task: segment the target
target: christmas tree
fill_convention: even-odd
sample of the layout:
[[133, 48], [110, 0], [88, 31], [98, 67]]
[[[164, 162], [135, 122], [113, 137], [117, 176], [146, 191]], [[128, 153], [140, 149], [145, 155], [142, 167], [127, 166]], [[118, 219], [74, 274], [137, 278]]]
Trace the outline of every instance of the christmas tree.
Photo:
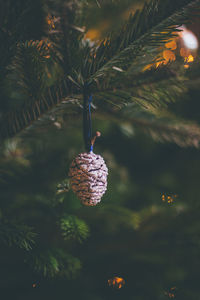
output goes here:
[[[0, 176], [0, 236], [1, 254], [0, 283], [3, 299], [73, 299], [101, 300], [120, 299], [198, 299], [200, 292], [198, 281], [200, 240], [199, 185], [200, 165], [199, 156], [200, 136], [199, 115], [199, 54], [198, 45], [200, 0], [180, 0], [119, 1], [105, 0], [51, 0], [19, 1], [8, 0], [0, 3], [0, 139], [1, 143]], [[90, 152], [94, 134], [98, 129], [101, 133], [94, 146], [94, 152], [103, 155], [109, 170], [108, 188], [100, 203], [92, 207], [84, 206], [73, 192], [70, 185], [69, 170], [72, 161], [79, 153]]]

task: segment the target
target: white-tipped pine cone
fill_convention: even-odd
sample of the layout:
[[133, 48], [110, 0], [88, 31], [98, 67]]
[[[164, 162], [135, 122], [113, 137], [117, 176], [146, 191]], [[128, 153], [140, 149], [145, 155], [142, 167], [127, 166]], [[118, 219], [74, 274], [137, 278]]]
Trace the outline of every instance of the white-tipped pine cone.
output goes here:
[[100, 155], [97, 155], [92, 152], [88, 153], [82, 153], [77, 156], [72, 162], [69, 172], [70, 182], [72, 189], [84, 205], [90, 206], [94, 206], [101, 201], [101, 198], [105, 192], [107, 188], [107, 180], [108, 170], [104, 160]]

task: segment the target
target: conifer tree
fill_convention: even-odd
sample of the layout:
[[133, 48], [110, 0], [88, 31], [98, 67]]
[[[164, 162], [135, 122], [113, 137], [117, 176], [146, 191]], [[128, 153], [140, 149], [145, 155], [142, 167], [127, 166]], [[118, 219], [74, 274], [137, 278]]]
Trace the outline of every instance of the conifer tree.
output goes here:
[[[163, 186], [167, 189], [175, 188], [166, 175], [166, 185], [161, 182], [158, 189], [151, 187], [152, 181], [144, 175], [140, 177], [140, 167], [136, 166], [138, 179], [132, 175], [132, 156], [126, 150], [125, 143], [132, 149], [135, 140], [145, 148], [146, 138], [151, 149], [143, 154], [147, 159], [150, 152], [154, 164], [161, 163], [154, 143], [148, 139], [148, 134], [156, 141], [174, 143], [175, 151], [182, 147], [200, 147], [200, 129], [197, 118], [191, 117], [187, 109], [191, 100], [199, 95], [199, 60], [197, 51], [189, 52], [181, 46], [180, 35], [184, 27], [198, 23], [200, 0], [161, 0], [137, 1], [71, 0], [19, 1], [8, 0], [1, 3], [0, 12], [0, 153], [0, 187], [1, 191], [0, 214], [1, 272], [3, 291], [10, 286], [30, 286], [29, 297], [41, 283], [44, 293], [53, 280], [57, 280], [55, 291], [63, 290], [67, 281], [67, 287], [73, 294], [70, 299], [77, 299], [81, 296], [75, 282], [84, 292], [83, 299], [113, 299], [117, 295], [102, 283], [119, 270], [125, 275], [131, 273], [132, 263], [138, 270], [143, 262], [147, 271], [144, 277], [147, 289], [141, 294], [141, 286], [136, 286], [135, 299], [145, 299], [149, 295], [161, 299], [170, 294], [175, 295], [176, 291], [166, 287], [162, 281], [173, 274], [173, 259], [168, 266], [169, 255], [165, 253], [163, 230], [169, 243], [177, 243], [173, 227], [183, 235], [180, 244], [176, 245], [178, 250], [191, 244], [198, 249], [199, 224], [198, 204], [194, 202], [194, 210], [185, 203], [175, 206], [169, 211], [169, 205], [179, 197], [169, 193], [162, 196], [164, 206], [155, 204], [158, 190]], [[103, 128], [104, 135], [97, 146], [101, 152], [106, 144], [105, 155], [111, 169], [109, 188], [103, 204], [93, 208], [82, 207], [70, 189], [67, 173], [72, 157], [83, 150], [82, 131], [82, 113], [89, 105], [83, 101], [91, 96], [95, 127]], [[181, 269], [182, 259], [175, 253], [175, 281], [179, 283], [181, 299], [185, 299], [192, 289], [192, 284], [185, 288], [184, 279], [190, 281], [189, 275], [194, 263]], [[161, 279], [157, 276], [157, 286], [150, 277], [153, 265], [160, 270]], [[131, 299], [130, 289], [124, 289], [121, 299]], [[128, 265], [119, 260], [114, 270], [119, 253], [127, 257]], [[141, 273], [135, 274], [129, 280], [140, 284]], [[189, 220], [192, 212], [194, 220], [187, 229], [185, 220]], [[95, 281], [94, 277], [96, 260], [100, 261]], [[146, 203], [147, 193], [151, 194], [151, 205]], [[192, 149], [188, 155], [198, 157], [196, 150]], [[180, 194], [182, 182], [174, 184]], [[143, 178], [147, 186], [144, 192], [141, 187]], [[101, 262], [102, 256], [107, 263], [107, 270]], [[197, 189], [192, 184], [193, 200]], [[135, 204], [130, 204], [132, 197], [136, 198]], [[188, 174], [193, 174], [188, 163]], [[139, 204], [140, 194], [145, 199]], [[88, 290], [90, 279], [93, 287]], [[26, 295], [22, 293], [20, 297], [24, 300]], [[139, 150], [135, 150], [134, 155], [139, 155]], [[102, 235], [105, 244], [101, 247]], [[196, 289], [192, 296], [199, 295]], [[174, 280], [168, 280], [171, 287]], [[19, 275], [19, 265], [21, 269], [21, 279]], [[134, 178], [135, 186], [130, 183]], [[191, 241], [189, 232], [193, 232]], [[184, 286], [186, 292], [181, 295]], [[198, 254], [192, 250], [197, 259]], [[189, 239], [184, 241], [184, 235]], [[42, 298], [42, 293], [37, 295]]]

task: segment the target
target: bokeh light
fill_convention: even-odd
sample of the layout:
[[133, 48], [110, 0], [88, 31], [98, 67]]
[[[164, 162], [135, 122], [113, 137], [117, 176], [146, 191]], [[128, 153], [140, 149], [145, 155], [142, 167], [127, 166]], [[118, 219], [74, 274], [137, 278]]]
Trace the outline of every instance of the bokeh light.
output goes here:
[[184, 29], [181, 34], [181, 37], [186, 48], [193, 50], [199, 49], [198, 48], [198, 40], [194, 33], [192, 31], [185, 29]]
[[108, 284], [109, 286], [117, 289], [121, 289], [125, 284], [125, 280], [121, 277], [116, 277], [118, 276], [114, 277], [108, 280]]

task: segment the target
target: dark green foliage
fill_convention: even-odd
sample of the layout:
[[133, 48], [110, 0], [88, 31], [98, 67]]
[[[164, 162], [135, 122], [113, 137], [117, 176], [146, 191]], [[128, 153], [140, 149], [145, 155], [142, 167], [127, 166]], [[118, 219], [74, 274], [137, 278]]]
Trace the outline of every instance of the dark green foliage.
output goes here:
[[9, 34], [10, 38], [14, 37], [16, 41], [24, 41], [28, 39], [40, 39], [44, 31], [44, 17], [45, 15], [43, 7], [43, 3], [39, 0], [33, 2], [29, 0], [22, 0], [17, 1], [11, 0], [7, 1], [1, 2], [1, 30], [5, 31]]
[[[141, 135], [132, 136], [125, 134], [126, 120], [114, 124], [112, 120], [98, 121], [98, 114], [93, 125], [104, 133], [102, 138], [97, 142], [96, 151], [102, 153], [109, 167], [109, 183], [108, 190], [100, 205], [92, 208], [82, 207], [68, 188], [66, 177], [71, 160], [81, 149], [82, 142], [80, 136], [81, 120], [73, 120], [63, 129], [49, 127], [32, 130], [32, 138], [28, 138], [16, 146], [16, 156], [12, 157], [7, 145], [1, 155], [3, 161], [0, 168], [5, 170], [3, 179], [7, 179], [7, 192], [1, 182], [1, 205], [2, 215], [7, 211], [12, 216], [33, 227], [37, 235], [31, 251], [19, 253], [13, 247], [4, 249], [1, 244], [1, 258], [7, 257], [9, 261], [1, 262], [1, 287], [4, 292], [5, 281], [12, 286], [12, 293], [16, 293], [17, 297], [26, 298], [22, 290], [27, 289], [31, 298], [37, 293], [39, 299], [49, 296], [51, 300], [56, 294], [64, 296], [69, 295], [75, 300], [82, 296], [85, 300], [92, 295], [93, 299], [103, 298], [116, 299], [116, 295], [107, 286], [107, 279], [120, 274], [126, 281], [125, 289], [117, 291], [119, 299], [131, 300], [133, 296], [152, 300], [163, 295], [165, 289], [175, 286], [183, 294], [182, 299], [186, 300], [188, 293], [194, 297], [199, 293], [198, 282], [194, 280], [198, 273], [199, 233], [199, 205], [198, 192], [199, 170], [199, 151], [192, 149], [185, 149], [170, 145], [158, 145]], [[60, 222], [65, 213], [83, 221], [90, 227], [90, 238], [81, 244], [75, 242], [76, 238], [64, 241], [61, 233]], [[161, 193], [178, 193], [178, 198], [171, 204], [161, 202]], [[25, 173], [21, 158], [29, 159], [29, 166]], [[57, 185], [57, 193], [63, 197], [62, 201], [54, 200]], [[19, 149], [30, 151], [22, 154]], [[38, 288], [31, 288], [36, 281]], [[13, 173], [12, 178], [8, 176], [8, 172]], [[9, 178], [14, 180], [8, 182]]]
[[[51, 139], [49, 140], [48, 155], [41, 146], [41, 139], [36, 145], [33, 140], [29, 140], [28, 147], [24, 149], [24, 144], [13, 140], [9, 142], [5, 143], [5, 148], [1, 149], [0, 187], [1, 191], [0, 205], [1, 209], [0, 234], [0, 243], [3, 251], [11, 246], [14, 250], [18, 247], [24, 250], [31, 250], [29, 254], [25, 255], [25, 261], [34, 271], [43, 276], [52, 277], [57, 275], [69, 278], [75, 277], [78, 273], [81, 267], [79, 259], [71, 255], [73, 241], [83, 242], [88, 235], [89, 230], [85, 222], [76, 217], [64, 218], [65, 209], [65, 204], [56, 197], [55, 200], [56, 184], [65, 176], [58, 161], [63, 154], [57, 152], [57, 162], [55, 158], [55, 152], [50, 150], [52, 146]], [[66, 201], [66, 190], [62, 191], [65, 186], [62, 183], [57, 191], [57, 195], [63, 192]], [[50, 164], [53, 160], [55, 164], [52, 170]], [[51, 168], [41, 167], [47, 164]], [[57, 171], [54, 169], [56, 164]], [[51, 172], [51, 181], [49, 176]], [[59, 135], [58, 141], [61, 139]]]
[[[103, 32], [104, 40], [92, 42], [84, 39], [84, 31], [102, 17], [109, 18], [110, 13], [118, 16], [131, 5], [136, 3], [141, 5], [141, 1], [89, 1], [51, 1], [9, 1], [2, 2], [0, 12], [0, 139], [1, 143], [0, 154], [0, 204], [1, 284], [1, 288], [14, 286], [19, 294], [18, 285], [28, 291], [20, 299], [35, 297], [28, 289], [34, 279], [41, 280], [41, 290], [38, 299], [53, 299], [66, 297], [73, 300], [80, 299], [102, 300], [106, 299], [161, 299], [165, 296], [164, 291], [175, 284], [185, 292], [179, 295], [181, 300], [192, 299], [189, 294], [193, 291], [194, 300], [198, 299], [198, 283], [193, 288], [192, 280], [199, 272], [199, 206], [198, 202], [199, 170], [198, 153], [196, 149], [182, 149], [188, 146], [199, 148], [200, 134], [199, 123], [199, 59], [195, 58], [187, 71], [183, 66], [184, 62], [180, 56], [173, 62], [146, 70], [146, 66], [162, 59], [159, 55], [163, 49], [164, 44], [176, 35], [180, 25], [194, 21], [199, 12], [199, 1], [179, 0], [149, 0], [140, 10], [136, 9], [127, 21], [115, 20], [113, 24], [119, 23], [115, 31], [107, 29]], [[82, 97], [86, 87], [93, 96], [92, 111], [95, 117], [94, 128], [103, 131], [103, 137], [97, 141], [97, 152], [102, 152], [109, 167], [108, 191], [98, 207], [83, 207], [70, 189], [67, 175], [71, 159], [82, 151]], [[107, 280], [114, 275], [125, 276], [126, 288], [117, 294], [107, 288]], [[160, 196], [164, 193], [180, 195], [173, 204], [163, 203]], [[172, 142], [181, 147], [154, 144], [148, 136], [162, 142]], [[46, 20], [52, 17], [52, 26]], [[196, 113], [194, 119], [191, 110]], [[51, 293], [54, 288], [57, 294]], [[145, 137], [141, 132], [148, 133]]]
[[3, 243], [9, 246], [16, 246], [22, 249], [27, 250], [31, 250], [33, 245], [35, 244], [35, 239], [36, 235], [33, 231], [32, 233], [32, 228], [27, 226], [28, 225], [19, 224], [12, 222], [5, 221], [1, 220], [0, 225], [0, 241], [1, 245]]
[[77, 241], [81, 243], [89, 236], [89, 229], [86, 223], [75, 216], [69, 215], [70, 216], [65, 215], [67, 216], [62, 217], [60, 221], [60, 226], [62, 233], [63, 236], [65, 240], [69, 240], [71, 239]]
[[[173, 1], [173, 4], [166, 1], [154, 0], [144, 5], [143, 9], [136, 11], [121, 28], [118, 32], [112, 33], [99, 45], [91, 45], [84, 40], [80, 22], [81, 11], [85, 6], [77, 1], [73, 3], [66, 1], [55, 4], [47, 1], [45, 10], [48, 11], [48, 19], [54, 13], [53, 27], [46, 24], [46, 30], [44, 36], [46, 40], [36, 41], [31, 40], [32, 36], [29, 37], [29, 41], [24, 42], [23, 38], [15, 44], [15, 48], [11, 47], [11, 40], [5, 41], [7, 50], [4, 54], [9, 56], [3, 71], [7, 74], [6, 79], [2, 78], [2, 85], [4, 86], [1, 90], [2, 98], [7, 99], [2, 104], [2, 109], [7, 111], [1, 119], [1, 139], [13, 136], [40, 118], [46, 113], [54, 108], [57, 104], [61, 104], [66, 97], [71, 97], [78, 100], [85, 84], [89, 84], [91, 92], [96, 93], [96, 100], [103, 97], [114, 104], [119, 100], [125, 104], [129, 102], [139, 103], [142, 109], [152, 104], [160, 109], [161, 97], [164, 105], [175, 101], [185, 90], [183, 86], [185, 82], [185, 77], [172, 74], [173, 88], [170, 83], [169, 74], [163, 78], [163, 85], [156, 83], [153, 87], [148, 81], [145, 86], [140, 85], [138, 95], [135, 88], [138, 83], [138, 76], [143, 79], [146, 75], [141, 73], [144, 66], [157, 60], [158, 48], [175, 35], [178, 26], [189, 21], [194, 14], [198, 14], [199, 6], [199, 1]], [[133, 81], [134, 93], [127, 91], [131, 86]], [[8, 26], [9, 21], [4, 19], [4, 27]], [[157, 72], [163, 73], [162, 69], [167, 67], [160, 67]], [[17, 40], [16, 36], [14, 31], [11, 35]], [[114, 103], [111, 98], [115, 99]], [[110, 92], [106, 92], [109, 88]]]
[[59, 275], [64, 277], [71, 278], [75, 278], [79, 272], [81, 268], [81, 264], [79, 260], [61, 249], [55, 249], [49, 249], [38, 254], [33, 254], [30, 259], [30, 260], [31, 261], [27, 260], [27, 263], [31, 265], [34, 270], [45, 277], [47, 277], [51, 278]]

